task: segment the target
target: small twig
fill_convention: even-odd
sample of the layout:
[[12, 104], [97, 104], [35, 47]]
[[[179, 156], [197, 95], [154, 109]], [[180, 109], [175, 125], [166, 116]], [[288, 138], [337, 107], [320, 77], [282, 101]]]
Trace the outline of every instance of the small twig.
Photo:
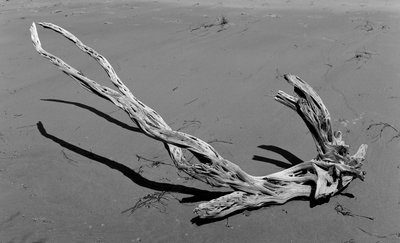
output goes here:
[[392, 137], [389, 141], [390, 142], [391, 142], [395, 139], [400, 138], [400, 133], [398, 133], [398, 134]]
[[144, 157], [137, 154], [136, 155], [138, 161], [142, 160], [147, 162], [151, 162], [150, 166], [147, 167], [155, 168], [160, 166], [161, 165], [173, 166], [164, 162], [150, 159]]
[[134, 206], [123, 211], [120, 213], [125, 213], [129, 211], [131, 215], [132, 214], [137, 210], [143, 207], [147, 207], [148, 208], [152, 207], [158, 209], [161, 213], [165, 213], [167, 204], [164, 200], [169, 200], [165, 195], [169, 192], [163, 191], [161, 192], [156, 192], [148, 194], [137, 201]]
[[136, 172], [136, 173], [141, 174], [144, 172], [143, 167], [143, 165], [139, 166]]
[[229, 22], [226, 16], [219, 16], [214, 23], [208, 24], [202, 24], [198, 27], [192, 28], [191, 31], [192, 32], [196, 30], [203, 29], [201, 28], [207, 29], [215, 26], [219, 26], [222, 27], [216, 32], [219, 32], [223, 30], [225, 30], [225, 28], [224, 28], [228, 23]]
[[378, 53], [373, 52], [369, 51], [364, 48], [363, 50], [358, 50], [355, 52], [355, 56], [347, 60], [348, 61], [357, 60], [357, 62], [364, 60], [365, 63], [368, 59], [372, 58], [373, 55], [377, 55]]
[[367, 31], [365, 32], [369, 32], [375, 29], [374, 28], [374, 27], [372, 22], [368, 20], [366, 20], [364, 24], [356, 26], [355, 29], [360, 28], [362, 30]]
[[196, 99], [192, 99], [191, 101], [184, 103], [184, 106], [186, 106], [194, 102], [200, 98], [194, 98]]
[[116, 112], [120, 111], [120, 109], [116, 109], [112, 111], [105, 114], [109, 115]]
[[367, 234], [370, 236], [371, 236], [383, 239], [384, 238], [386, 238], [393, 237], [393, 236], [397, 238], [400, 238], [400, 232], [396, 233], [394, 233], [386, 235], [381, 235], [369, 232], [359, 227], [358, 228], [358, 229]]
[[369, 130], [376, 126], [383, 126], [380, 128], [379, 135], [376, 135], [374, 138], [377, 138], [379, 136], [379, 138], [381, 138], [384, 130], [387, 128], [390, 128], [396, 132], [397, 134], [392, 137], [389, 142], [390, 142], [399, 137], [400, 137], [400, 133], [399, 130], [392, 125], [388, 123], [384, 122], [376, 122], [378, 123], [373, 123], [368, 126], [366, 130]]
[[337, 206], [334, 208], [335, 210], [338, 214], [342, 214], [343, 216], [360, 217], [365, 218], [371, 220], [375, 220], [373, 219], [375, 218], [366, 216], [355, 214], [354, 214], [348, 209], [342, 206], [341, 204], [337, 203]]
[[366, 32], [370, 32], [376, 29], [381, 30], [389, 29], [389, 26], [388, 26], [384, 24], [378, 24], [374, 23], [369, 20], [366, 20], [363, 24], [356, 26], [355, 29], [360, 29]]
[[383, 125], [382, 129], [381, 127], [381, 132], [387, 127], [392, 128], [394, 131], [399, 132], [395, 127], [388, 123], [384, 122], [377, 122], [379, 123], [374, 123], [369, 125], [367, 129], [368, 130], [375, 126], [378, 126]]
[[70, 162], [75, 165], [79, 163], [79, 162], [76, 161], [72, 159], [65, 153], [64, 149], [60, 151], [62, 152], [60, 153], [62, 153], [64, 158], [67, 159], [68, 162]]
[[186, 129], [187, 128], [192, 126], [196, 128], [200, 128], [201, 124], [201, 121], [197, 120], [184, 120], [184, 121], [181, 127], [176, 130], [177, 131], [181, 131]]

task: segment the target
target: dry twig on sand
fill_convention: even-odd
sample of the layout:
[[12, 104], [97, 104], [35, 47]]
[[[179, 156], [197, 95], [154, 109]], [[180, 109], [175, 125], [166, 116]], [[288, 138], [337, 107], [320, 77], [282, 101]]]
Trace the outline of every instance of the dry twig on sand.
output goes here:
[[361, 215], [355, 214], [351, 212], [348, 208], [346, 208], [342, 205], [338, 203], [337, 204], [334, 209], [337, 213], [342, 215], [345, 216], [355, 217], [359, 217], [371, 220], [374, 220], [374, 218], [372, 217]]
[[[32, 41], [37, 52], [47, 59], [89, 91], [110, 101], [126, 112], [129, 116], [146, 135], [152, 138], [163, 142], [173, 162], [178, 169], [199, 180], [216, 187], [229, 187], [233, 189], [232, 193], [223, 196], [201, 204], [193, 211], [203, 218], [216, 218], [225, 216], [236, 211], [248, 208], [255, 208], [270, 204], [282, 204], [295, 197], [308, 197], [317, 199], [331, 196], [344, 188], [355, 178], [364, 179], [364, 172], [360, 169], [366, 154], [367, 145], [361, 145], [356, 154], [349, 156], [349, 147], [342, 139], [341, 132], [332, 130], [330, 114], [317, 93], [304, 81], [293, 75], [284, 75], [285, 79], [292, 85], [297, 96], [295, 97], [281, 91], [275, 96], [276, 100], [297, 112], [306, 124], [315, 141], [318, 154], [315, 159], [301, 163], [279, 172], [264, 176], [253, 176], [243, 171], [240, 167], [224, 158], [210, 145], [204, 141], [191, 135], [171, 129], [158, 113], [137, 99], [123, 83], [119, 78], [110, 64], [104, 57], [91, 48], [85, 45], [75, 36], [59, 26], [49, 23], [38, 23], [44, 27], [56, 31], [73, 42], [83, 51], [95, 59], [107, 73], [113, 84], [118, 88], [119, 92], [101, 85], [85, 76], [79, 71], [52, 54], [43, 49], [40, 42], [35, 23], [30, 28]], [[187, 149], [198, 159], [194, 162], [187, 160], [184, 156], [182, 149]]]
[[169, 200], [168, 199], [165, 195], [167, 194], [166, 190], [161, 192], [156, 192], [148, 194], [137, 201], [134, 206], [121, 212], [122, 213], [130, 212], [132, 214], [138, 209], [144, 207], [150, 208], [151, 207], [158, 209], [161, 213], [165, 213], [166, 209], [166, 204], [165, 200]]
[[223, 30], [225, 30], [225, 26], [228, 25], [229, 21], [228, 21], [227, 17], [222, 15], [223, 16], [218, 17], [214, 23], [208, 24], [202, 24], [201, 26], [197, 27], [191, 29], [191, 32], [201, 29], [207, 29], [213, 27], [218, 26], [221, 28], [216, 32], [219, 32]]
[[374, 136], [375, 141], [376, 140], [382, 138], [383, 133], [386, 128], [388, 128], [394, 131], [395, 133], [389, 141], [390, 142], [391, 142], [396, 139], [400, 137], [400, 131], [392, 125], [388, 123], [384, 122], [377, 122], [369, 125], [366, 130], [370, 130], [374, 127], [380, 127], [380, 130], [378, 134]]

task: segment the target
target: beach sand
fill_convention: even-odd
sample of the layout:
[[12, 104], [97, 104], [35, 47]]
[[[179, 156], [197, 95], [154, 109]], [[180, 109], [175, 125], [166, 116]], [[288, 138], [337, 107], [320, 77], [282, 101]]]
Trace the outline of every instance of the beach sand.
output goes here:
[[[148, 1], [30, 1], [0, 1], [0, 242], [400, 242], [400, 46], [400, 8], [396, 1], [276, 1]], [[87, 92], [74, 81], [36, 53], [31, 43], [29, 29], [33, 21], [51, 22], [69, 30], [84, 42], [108, 58], [122, 80], [139, 99], [160, 113], [171, 127], [191, 134], [211, 143], [222, 155], [252, 175], [266, 175], [291, 166], [287, 158], [312, 159], [316, 154], [314, 142], [304, 123], [294, 112], [275, 101], [272, 96], [279, 90], [292, 93], [292, 88], [280, 76], [285, 73], [293, 73], [310, 83], [320, 95], [331, 113], [334, 128], [342, 131], [353, 152], [363, 143], [370, 145], [363, 168], [367, 173], [365, 181], [355, 180], [343, 193], [316, 205], [307, 200], [293, 200], [285, 204], [239, 213], [218, 221], [198, 220], [192, 210], [200, 203], [216, 197], [228, 188], [212, 188], [177, 171], [162, 144], [142, 134], [123, 112], [109, 102]], [[44, 48], [103, 85], [112, 86], [104, 72], [96, 62], [58, 34], [37, 26]], [[342, 215], [334, 209], [341, 204], [352, 215]], [[224, 16], [229, 23], [221, 27], [216, 19]]]

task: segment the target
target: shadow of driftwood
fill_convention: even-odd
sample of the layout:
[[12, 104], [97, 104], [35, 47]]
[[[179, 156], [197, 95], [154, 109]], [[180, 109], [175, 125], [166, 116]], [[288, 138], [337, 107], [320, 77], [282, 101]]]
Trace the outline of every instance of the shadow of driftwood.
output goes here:
[[199, 189], [185, 186], [166, 183], [156, 182], [147, 179], [142, 176], [130, 168], [124, 165], [112, 160], [89, 151], [67, 142], [55, 136], [48, 133], [43, 126], [42, 122], [38, 122], [37, 127], [40, 133], [45, 137], [53, 141], [63, 147], [67, 149], [83, 156], [92, 160], [96, 161], [109, 167], [112, 169], [117, 170], [127, 177], [132, 181], [138, 185], [151, 189], [158, 191], [163, 191], [180, 193], [184, 194], [193, 195], [193, 197], [190, 197], [190, 202], [196, 202], [208, 200], [219, 197], [226, 194], [228, 192], [216, 192]]
[[303, 162], [303, 160], [302, 160], [293, 154], [286, 150], [276, 146], [270, 145], [261, 145], [257, 147], [267, 150], [277, 153], [284, 157], [286, 160], [290, 162], [290, 164], [285, 162], [273, 159], [260, 156], [256, 155], [253, 156], [253, 160], [255, 160], [270, 163], [285, 169], [291, 167], [291, 166], [299, 164]]
[[128, 125], [112, 117], [111, 116], [96, 109], [87, 105], [76, 102], [62, 100], [56, 99], [41, 99], [42, 101], [46, 101], [62, 103], [69, 104], [88, 110], [101, 117], [112, 123], [113, 123], [121, 127], [131, 131], [142, 133], [142, 132], [139, 128]]

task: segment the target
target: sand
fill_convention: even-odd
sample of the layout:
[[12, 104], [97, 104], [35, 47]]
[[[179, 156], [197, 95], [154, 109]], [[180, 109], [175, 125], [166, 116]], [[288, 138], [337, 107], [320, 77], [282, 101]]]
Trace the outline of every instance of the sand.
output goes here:
[[[400, 47], [400, 8], [396, 1], [252, 1], [131, 1], [31, 1], [12, 0], [0, 2], [0, 118], [0, 242], [398, 242], [400, 238], [400, 107]], [[33, 21], [48, 21], [64, 27], [108, 58], [121, 78], [137, 97], [161, 114], [171, 126], [208, 141], [225, 157], [253, 175], [265, 175], [287, 168], [293, 159], [309, 160], [317, 154], [311, 136], [299, 117], [289, 109], [274, 101], [273, 96], [278, 89], [291, 93], [291, 87], [279, 76], [284, 73], [296, 74], [311, 84], [321, 96], [331, 113], [334, 128], [343, 131], [347, 142], [355, 151], [362, 142], [370, 145], [363, 169], [367, 172], [366, 181], [355, 180], [342, 194], [315, 205], [306, 200], [293, 200], [284, 205], [243, 212], [217, 221], [200, 221], [192, 211], [197, 204], [216, 197], [229, 189], [213, 188], [177, 172], [162, 144], [140, 133], [124, 113], [108, 102], [87, 92], [34, 51], [30, 40], [29, 27]], [[94, 61], [56, 33], [38, 28], [45, 49], [57, 55], [92, 79], [111, 87], [106, 75]], [[351, 211], [351, 215], [342, 215], [335, 210], [338, 204]], [[228, 18], [228, 24], [223, 26], [213, 25], [220, 16]]]

